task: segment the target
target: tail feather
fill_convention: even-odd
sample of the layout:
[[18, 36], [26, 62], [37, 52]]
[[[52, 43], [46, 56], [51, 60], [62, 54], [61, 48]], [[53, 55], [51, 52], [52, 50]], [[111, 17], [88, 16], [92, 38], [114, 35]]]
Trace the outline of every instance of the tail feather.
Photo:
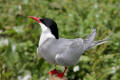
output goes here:
[[88, 48], [92, 48], [101, 44], [108, 42], [108, 37], [104, 38], [103, 40], [95, 41], [94, 41], [96, 34], [96, 29], [93, 29], [92, 33], [85, 39], [84, 40], [84, 50], [87, 50]]
[[94, 47], [105, 43], [109, 41], [105, 38], [103, 40], [95, 41], [89, 46], [89, 48], [93, 48]]
[[94, 39], [96, 34], [96, 29], [93, 29], [91, 34], [85, 39], [86, 42], [90, 42], [95, 40]]
[[91, 45], [92, 42], [93, 44], [96, 33], [96, 29], [93, 29], [92, 33], [86, 38], [84, 40], [84, 50], [88, 49], [89, 45]]

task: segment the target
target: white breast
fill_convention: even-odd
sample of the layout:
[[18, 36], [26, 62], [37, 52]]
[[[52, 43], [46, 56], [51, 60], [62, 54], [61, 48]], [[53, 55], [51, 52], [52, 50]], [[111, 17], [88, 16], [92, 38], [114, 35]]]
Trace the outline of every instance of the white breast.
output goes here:
[[49, 38], [55, 38], [55, 37], [51, 32], [49, 28], [42, 23], [39, 23], [42, 29], [42, 31], [39, 42], [39, 46], [41, 46], [44, 42], [45, 41]]

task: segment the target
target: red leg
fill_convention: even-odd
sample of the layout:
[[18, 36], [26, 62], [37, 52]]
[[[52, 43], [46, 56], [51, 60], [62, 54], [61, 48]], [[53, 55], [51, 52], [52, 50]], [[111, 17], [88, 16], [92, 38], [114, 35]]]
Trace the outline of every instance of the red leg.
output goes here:
[[55, 65], [55, 69], [49, 72], [47, 72], [51, 75], [53, 75], [57, 73], [56, 67]]
[[55, 69], [53, 70], [49, 72], [47, 72], [51, 75], [53, 75], [57, 73], [57, 70]]
[[57, 75], [59, 78], [63, 78], [64, 76], [64, 74], [67, 69], [67, 68], [66, 66], [64, 72], [60, 73], [57, 73]]

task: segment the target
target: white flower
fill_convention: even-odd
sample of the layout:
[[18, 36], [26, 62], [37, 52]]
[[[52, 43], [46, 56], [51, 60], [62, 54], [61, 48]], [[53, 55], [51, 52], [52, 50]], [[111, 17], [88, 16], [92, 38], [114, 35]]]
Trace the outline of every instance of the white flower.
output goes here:
[[4, 30], [0, 30], [0, 33], [4, 32], [2, 31]]
[[97, 19], [99, 16], [99, 14], [94, 15], [96, 16]]
[[22, 6], [20, 5], [18, 5], [18, 9], [21, 10], [22, 10]]
[[7, 45], [8, 45], [9, 42], [8, 39], [6, 39], [2, 38], [1, 40], [0, 38], [0, 47]]
[[96, 4], [95, 3], [94, 8], [98, 8], [98, 4]]
[[23, 0], [24, 4], [28, 4], [29, 1], [27, 0]]
[[15, 32], [20, 33], [24, 32], [24, 28], [21, 26], [14, 26], [13, 28]]
[[22, 80], [22, 77], [20, 76], [18, 76], [18, 80]]
[[73, 70], [75, 72], [79, 71], [79, 69], [80, 69], [78, 65], [74, 67]]
[[112, 67], [112, 73], [114, 74], [120, 67], [120, 66], [115, 66], [117, 67]]
[[112, 67], [112, 73], [115, 73], [116, 71], [116, 67]]
[[32, 78], [30, 74], [26, 74], [28, 75], [24, 76], [23, 80], [30, 80]]
[[15, 51], [16, 49], [16, 45], [14, 43], [12, 46], [12, 51]]
[[32, 76], [29, 74], [25, 75], [24, 77], [18, 76], [18, 80], [32, 80]]

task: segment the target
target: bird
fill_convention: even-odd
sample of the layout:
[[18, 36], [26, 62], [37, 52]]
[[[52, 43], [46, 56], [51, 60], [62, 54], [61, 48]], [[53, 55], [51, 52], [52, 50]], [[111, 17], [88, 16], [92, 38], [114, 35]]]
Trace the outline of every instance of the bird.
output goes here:
[[[59, 37], [59, 33], [57, 25], [55, 21], [49, 18], [39, 18], [32, 16], [27, 16], [30, 18], [36, 21], [40, 24], [41, 28], [41, 33], [39, 42], [37, 50], [37, 54], [38, 56], [42, 56], [46, 61], [48, 61], [49, 64], [53, 64], [55, 65], [55, 69], [54, 69], [49, 72], [47, 72], [51, 75], [52, 75], [56, 74], [58, 77], [63, 78], [68, 66], [76, 65], [78, 62], [81, 55], [90, 48], [92, 48], [96, 46], [104, 43], [108, 41], [106, 39], [95, 41], [94, 41], [96, 34], [96, 28], [92, 29], [92, 31], [85, 39], [81, 38], [71, 39], [61, 38]], [[64, 72], [58, 72], [56, 69], [56, 65], [60, 65], [65, 67]]]

